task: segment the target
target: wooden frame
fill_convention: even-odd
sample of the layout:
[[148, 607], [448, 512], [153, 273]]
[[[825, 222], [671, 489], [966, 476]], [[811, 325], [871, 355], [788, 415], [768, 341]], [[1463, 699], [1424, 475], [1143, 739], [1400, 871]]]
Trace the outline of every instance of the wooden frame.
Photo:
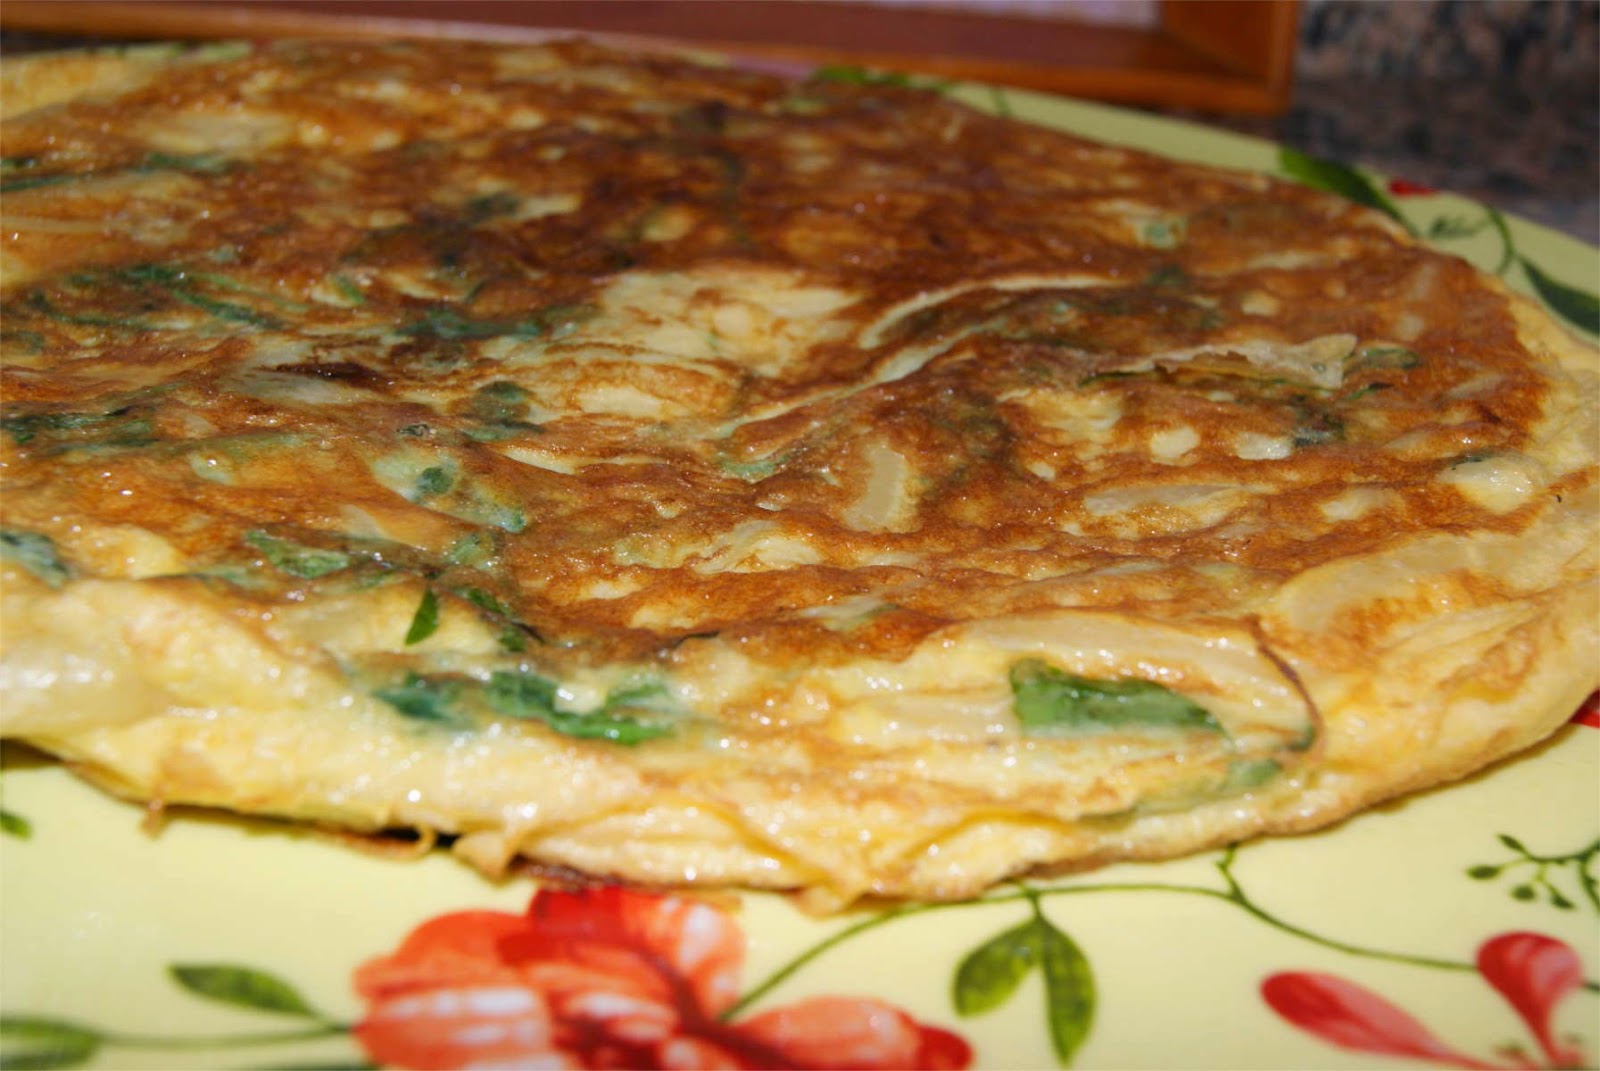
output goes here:
[[1298, 0], [1162, 0], [1154, 28], [1112, 26], [970, 9], [918, 8], [844, 0], [395, 0], [255, 0], [229, 3], [81, 0], [7, 0], [0, 8], [0, 27], [111, 38], [170, 39], [306, 36], [405, 36], [531, 40], [566, 31], [658, 39], [804, 69], [826, 63], [845, 63], [1031, 88], [1129, 103], [1268, 114], [1280, 111], [1289, 103], [1297, 29]]

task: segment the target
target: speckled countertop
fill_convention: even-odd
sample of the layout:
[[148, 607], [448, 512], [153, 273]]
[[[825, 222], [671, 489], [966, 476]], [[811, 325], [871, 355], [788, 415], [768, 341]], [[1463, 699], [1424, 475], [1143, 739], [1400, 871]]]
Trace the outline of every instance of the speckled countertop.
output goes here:
[[[1600, 0], [1303, 0], [1294, 97], [1285, 114], [1268, 118], [1167, 110], [1164, 114], [1247, 133], [1418, 184], [1449, 190], [1600, 245]], [[0, 35], [0, 50], [12, 52], [81, 45], [83, 40], [9, 31]], [[1596, 282], [1600, 284], [1600, 257], [1596, 258]]]
[[1423, 185], [1449, 190], [1600, 245], [1600, 0], [1307, 0], [1303, 9], [1294, 97], [1286, 114], [1268, 119], [1177, 111], [1170, 114], [1267, 138], [1318, 156], [1339, 160]]

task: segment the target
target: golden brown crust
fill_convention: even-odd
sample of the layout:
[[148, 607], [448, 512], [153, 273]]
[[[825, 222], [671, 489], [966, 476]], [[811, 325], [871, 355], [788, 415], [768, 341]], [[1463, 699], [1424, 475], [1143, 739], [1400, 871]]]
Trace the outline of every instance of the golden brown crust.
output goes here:
[[[39, 102], [4, 123], [6, 573], [8, 733], [36, 741], [118, 792], [373, 828], [412, 826], [458, 835], [461, 853], [489, 867], [515, 856], [634, 878], [809, 888], [822, 897], [966, 895], [1029, 865], [1170, 854], [1251, 834], [1318, 827], [1379, 799], [1459, 776], [1548, 734], [1596, 681], [1596, 357], [1523, 299], [1363, 209], [1290, 183], [1174, 162], [981, 115], [933, 95], [886, 86], [804, 83], [567, 43], [548, 47], [298, 44], [82, 77], [96, 92], [74, 95], [40, 74]], [[1025, 692], [1060, 690], [1056, 674], [1157, 685], [1208, 712], [1087, 737], [1027, 722]]]

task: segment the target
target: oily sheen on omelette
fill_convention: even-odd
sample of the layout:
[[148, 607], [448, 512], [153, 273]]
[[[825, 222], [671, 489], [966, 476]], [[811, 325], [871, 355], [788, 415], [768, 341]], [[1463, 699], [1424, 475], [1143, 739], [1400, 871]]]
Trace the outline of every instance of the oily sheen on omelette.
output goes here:
[[768, 75], [566, 41], [546, 46], [316, 43], [45, 58], [9, 65], [4, 140], [3, 729], [114, 793], [156, 805], [199, 804], [365, 832], [416, 830], [494, 872], [519, 858], [600, 878], [801, 890], [822, 907], [864, 896], [956, 898], [1033, 869], [1162, 856], [1330, 823], [1372, 803], [1460, 777], [1549, 735], [1600, 680], [1596, 353], [1493, 279], [1353, 203], [1263, 176], [1186, 164], [976, 112], [929, 91]]

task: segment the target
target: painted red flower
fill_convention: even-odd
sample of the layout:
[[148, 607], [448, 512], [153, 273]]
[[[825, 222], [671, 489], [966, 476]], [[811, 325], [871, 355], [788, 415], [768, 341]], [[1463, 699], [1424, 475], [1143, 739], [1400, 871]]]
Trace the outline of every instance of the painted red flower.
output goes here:
[[1393, 179], [1388, 182], [1388, 191], [1395, 196], [1420, 196], [1433, 195], [1439, 193], [1436, 188], [1404, 179]]
[[821, 997], [727, 1021], [738, 995], [744, 950], [743, 934], [727, 913], [704, 901], [603, 887], [573, 892], [540, 890], [524, 915], [482, 911], [455, 913], [430, 920], [413, 931], [393, 954], [371, 960], [356, 971], [355, 988], [367, 1002], [367, 1014], [353, 1032], [375, 1062], [409, 1068], [965, 1068], [972, 1058], [970, 1046], [955, 1034], [919, 1023], [892, 1005], [865, 998]]
[[1576, 723], [1600, 729], [1600, 690], [1591, 694], [1584, 702], [1571, 720]]
[[1482, 1069], [1572, 1068], [1587, 1066], [1577, 1044], [1554, 1037], [1551, 1020], [1557, 1004], [1584, 981], [1578, 955], [1565, 943], [1535, 933], [1513, 932], [1492, 937], [1479, 948], [1476, 963], [1479, 974], [1505, 998], [1528, 1027], [1546, 1060], [1540, 1065], [1518, 1050], [1500, 1054], [1508, 1063], [1489, 1062], [1458, 1052], [1434, 1036], [1423, 1024], [1387, 1000], [1359, 985], [1331, 975], [1305, 972], [1283, 972], [1267, 978], [1260, 989], [1267, 1004], [1291, 1024], [1339, 1047], [1383, 1055], [1409, 1058], [1446, 1066]]

